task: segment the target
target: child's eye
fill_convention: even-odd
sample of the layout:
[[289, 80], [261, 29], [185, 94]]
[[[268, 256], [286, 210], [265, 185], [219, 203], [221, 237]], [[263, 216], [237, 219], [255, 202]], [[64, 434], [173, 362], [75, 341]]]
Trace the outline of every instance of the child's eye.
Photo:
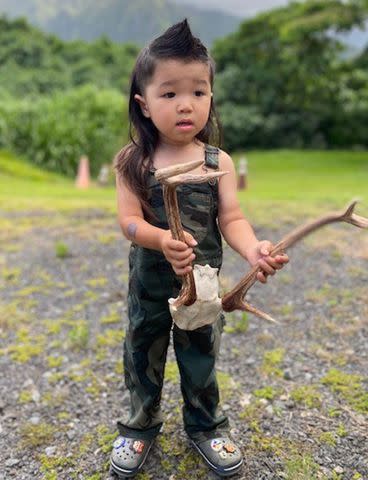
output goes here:
[[172, 98], [176, 95], [175, 94], [174, 92], [168, 92], [162, 95], [164, 96], [162, 97], [167, 98]]
[[201, 96], [205, 95], [205, 92], [201, 91], [195, 91], [195, 96]]

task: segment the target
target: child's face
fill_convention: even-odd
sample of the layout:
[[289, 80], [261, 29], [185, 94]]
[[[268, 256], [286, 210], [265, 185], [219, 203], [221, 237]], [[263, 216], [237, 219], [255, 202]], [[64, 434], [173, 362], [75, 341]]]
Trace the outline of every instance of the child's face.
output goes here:
[[209, 116], [212, 95], [210, 81], [210, 66], [198, 61], [185, 62], [178, 60], [162, 60], [157, 65], [153, 76], [146, 88], [143, 96], [135, 94], [135, 99], [139, 102], [144, 116], [151, 119], [159, 132], [161, 141], [177, 145], [188, 144], [205, 127]]

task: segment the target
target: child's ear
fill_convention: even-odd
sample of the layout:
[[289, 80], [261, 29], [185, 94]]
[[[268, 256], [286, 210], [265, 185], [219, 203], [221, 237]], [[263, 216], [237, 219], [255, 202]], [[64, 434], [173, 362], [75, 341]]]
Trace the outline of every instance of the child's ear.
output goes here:
[[140, 95], [135, 93], [134, 98], [138, 103], [140, 106], [142, 113], [146, 118], [150, 118], [150, 115], [147, 104], [143, 96]]

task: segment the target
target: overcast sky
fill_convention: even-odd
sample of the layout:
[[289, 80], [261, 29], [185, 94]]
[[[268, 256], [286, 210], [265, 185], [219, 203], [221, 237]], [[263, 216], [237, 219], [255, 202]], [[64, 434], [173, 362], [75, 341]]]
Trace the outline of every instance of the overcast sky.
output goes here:
[[175, 0], [176, 3], [181, 4], [191, 4], [198, 7], [219, 9], [239, 16], [248, 16], [256, 14], [258, 12], [274, 8], [274, 7], [281, 6], [288, 4], [288, 0], [217, 0]]

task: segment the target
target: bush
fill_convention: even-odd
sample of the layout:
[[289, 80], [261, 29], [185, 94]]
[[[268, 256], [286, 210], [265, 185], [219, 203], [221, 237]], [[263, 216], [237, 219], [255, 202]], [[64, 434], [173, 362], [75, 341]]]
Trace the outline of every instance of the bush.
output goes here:
[[34, 163], [46, 169], [71, 176], [75, 176], [80, 156], [87, 155], [90, 161], [91, 173], [96, 176], [101, 165], [110, 162], [114, 154], [122, 144], [126, 142], [128, 126], [126, 99], [116, 90], [110, 89], [100, 90], [90, 84], [82, 87], [64, 92], [57, 92], [50, 96], [19, 100], [12, 98], [3, 100], [0, 106], [0, 147], [10, 149], [28, 158]]

